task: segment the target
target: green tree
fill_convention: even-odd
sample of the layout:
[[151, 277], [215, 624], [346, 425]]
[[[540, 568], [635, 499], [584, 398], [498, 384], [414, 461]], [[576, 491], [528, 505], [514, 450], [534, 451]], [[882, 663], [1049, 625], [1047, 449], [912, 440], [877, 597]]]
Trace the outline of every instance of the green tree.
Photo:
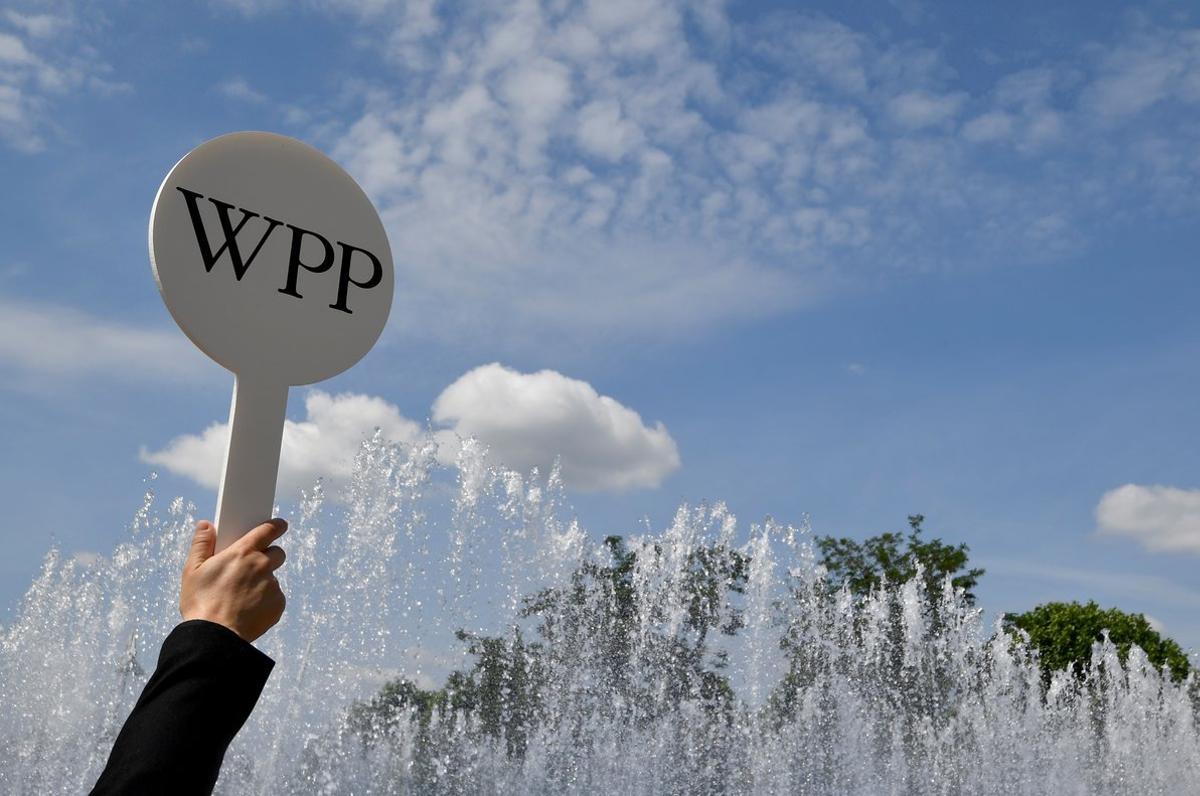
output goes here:
[[[388, 682], [376, 697], [351, 708], [351, 727], [365, 738], [385, 735], [415, 709], [423, 734], [434, 711], [452, 721], [473, 717], [484, 734], [504, 740], [509, 755], [521, 756], [529, 733], [542, 719], [542, 689], [557, 687], [550, 679], [584, 671], [599, 696], [624, 696], [624, 705], [637, 705], [643, 716], [651, 716], [655, 705], [667, 710], [683, 699], [697, 699], [715, 712], [732, 710], [733, 692], [725, 673], [725, 656], [710, 645], [714, 634], [733, 635], [743, 626], [741, 612], [729, 598], [744, 591], [750, 559], [743, 553], [721, 545], [699, 547], [689, 553], [676, 583], [665, 591], [645, 594], [634, 583], [640, 556], [663, 556], [660, 546], [631, 550], [620, 536], [608, 536], [603, 543], [608, 560], [582, 563], [565, 587], [543, 590], [524, 599], [520, 617], [537, 621], [538, 642], [526, 642], [517, 626], [508, 637], [475, 635], [462, 630], [456, 634], [474, 660], [469, 670], [453, 672], [439, 691], [423, 691], [404, 679]], [[686, 610], [681, 629], [671, 635], [660, 630], [645, 634], [644, 619], [652, 626], [677, 605]]]
[[350, 709], [349, 720], [350, 726], [358, 732], [366, 734], [388, 734], [394, 729], [394, 718], [413, 710], [421, 725], [426, 725], [435, 710], [445, 705], [448, 696], [444, 690], [430, 691], [421, 689], [409, 680], [400, 677], [386, 683], [375, 697], [366, 702], [356, 704]]
[[949, 545], [938, 539], [922, 539], [924, 516], [917, 514], [908, 516], [909, 530], [907, 534], [887, 532], [860, 542], [850, 538], [818, 537], [816, 543], [821, 555], [821, 562], [826, 568], [829, 585], [836, 590], [845, 585], [856, 595], [865, 595], [885, 582], [898, 585], [916, 577], [919, 566], [928, 595], [935, 600], [940, 593], [943, 581], [948, 576], [956, 589], [962, 589], [968, 603], [973, 604], [975, 599], [973, 590], [985, 571], [981, 568], [967, 568], [969, 547], [965, 544]]
[[504, 738], [510, 755], [520, 755], [524, 752], [528, 731], [536, 721], [540, 702], [537, 684], [541, 679], [542, 645], [525, 643], [519, 628], [514, 628], [510, 638], [483, 636], [459, 630], [455, 636], [467, 645], [467, 652], [477, 660], [470, 670], [452, 672], [443, 690], [447, 695], [445, 704], [454, 711], [476, 715], [483, 731], [490, 736]]
[[[934, 634], [938, 633], [944, 619], [941, 602], [942, 586], [947, 577], [968, 604], [974, 604], [974, 589], [985, 570], [969, 566], [967, 544], [950, 545], [939, 539], [924, 539], [923, 514], [908, 516], [909, 533], [886, 532], [860, 541], [850, 538], [818, 537], [815, 541], [825, 573], [824, 584], [796, 583], [792, 598], [803, 608], [791, 613], [781, 646], [789, 661], [789, 670], [769, 698], [774, 715], [783, 719], [793, 714], [804, 692], [831, 673], [859, 679], [873, 678], [882, 698], [895, 701], [898, 714], [917, 722], [924, 718], [939, 721], [947, 717], [945, 696], [953, 675], [943, 669], [948, 662], [930, 655], [920, 667], [906, 665], [903, 607], [893, 594], [886, 595], [886, 627], [881, 660], [864, 672], [858, 660], [842, 656], [811, 640], [825, 637], [849, 618], [851, 631], [858, 634], [871, 618], [860, 612], [861, 602], [855, 605], [851, 618], [830, 612], [833, 595], [844, 587], [860, 599], [885, 586], [891, 590], [920, 576], [927, 596], [927, 616]], [[914, 725], [897, 728], [907, 738], [913, 738], [920, 729]]]
[[[730, 603], [730, 596], [743, 593], [749, 570], [749, 556], [722, 545], [703, 546], [689, 552], [678, 582], [654, 593], [643, 593], [633, 585], [640, 553], [630, 550], [621, 536], [608, 536], [604, 542], [609, 560], [603, 563], [586, 563], [576, 570], [569, 586], [541, 592], [526, 599], [523, 615], [540, 619], [538, 630], [548, 654], [554, 659], [553, 672], [568, 673], [575, 667], [586, 666], [597, 678], [597, 686], [608, 694], [618, 694], [645, 707], [655, 703], [648, 695], [658, 687], [665, 687], [666, 707], [687, 698], [698, 699], [713, 708], [731, 706], [733, 692], [722, 670], [726, 667], [725, 655], [711, 648], [713, 634], [734, 635], [743, 625], [741, 611]], [[660, 632], [641, 635], [644, 619], [653, 624], [664, 619], [677, 604], [686, 608], [682, 626], [674, 635]], [[664, 553], [658, 545], [642, 550], [641, 555], [659, 557]], [[640, 666], [632, 667], [633, 655], [641, 656]]]
[[[432, 751], [438, 743], [431, 728], [431, 721], [435, 715], [454, 716], [446, 709], [451, 699], [447, 689], [432, 691], [422, 689], [407, 679], [399, 678], [384, 684], [378, 693], [370, 700], [352, 705], [347, 715], [347, 726], [351, 733], [361, 739], [364, 745], [396, 740], [399, 733], [413, 731], [412, 743], [416, 751], [409, 774], [415, 782], [427, 787], [438, 781], [439, 776]], [[301, 765], [303, 782], [318, 776], [323, 764], [319, 756], [310, 756], [313, 750], [308, 750]], [[409, 724], [409, 717], [415, 718], [415, 728]]]
[[1005, 628], [1015, 634], [1019, 629], [1029, 635], [1029, 645], [1037, 650], [1046, 683], [1054, 672], [1065, 669], [1077, 676], [1082, 676], [1091, 658], [1093, 644], [1101, 640], [1106, 631], [1117, 648], [1120, 660], [1125, 663], [1131, 645], [1138, 645], [1156, 667], [1166, 666], [1175, 680], [1182, 680], [1190, 670], [1187, 656], [1175, 641], [1164, 637], [1151, 627], [1144, 615], [1125, 612], [1115, 608], [1103, 610], [1093, 600], [1085, 604], [1074, 602], [1054, 602], [1040, 605], [1029, 611], [1017, 614], [1007, 614], [1004, 618]]

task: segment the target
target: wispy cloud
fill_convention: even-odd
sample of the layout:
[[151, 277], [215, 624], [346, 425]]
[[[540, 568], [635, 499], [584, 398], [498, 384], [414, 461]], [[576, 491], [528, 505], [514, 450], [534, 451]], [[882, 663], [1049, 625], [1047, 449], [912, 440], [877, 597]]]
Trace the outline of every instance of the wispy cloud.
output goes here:
[[963, 125], [961, 133], [966, 140], [974, 144], [995, 144], [1007, 146], [1028, 157], [1040, 157], [1050, 145], [1060, 142], [1070, 132], [1076, 142], [1084, 135], [1088, 120], [1079, 118], [1073, 106], [1076, 79], [1059, 68], [1047, 67], [1033, 67], [1009, 73], [998, 80], [992, 90], [975, 104], [976, 114]]
[[[436, 3], [358, 4], [315, 3], [366, 25], [383, 64], [378, 74], [352, 82], [361, 112], [341, 129], [323, 122], [313, 131], [363, 183], [381, 208], [404, 273], [395, 318], [411, 332], [503, 342], [564, 337], [665, 335], [795, 309], [849, 282], [899, 270], [960, 270], [1050, 259], [1082, 250], [1086, 226], [1111, 216], [1113, 203], [1135, 193], [1179, 207], [1200, 200], [1200, 165], [1192, 155], [1185, 121], [1195, 125], [1193, 32], [1160, 29], [1146, 23], [1103, 48], [1079, 50], [1000, 76], [991, 87], [966, 86], [946, 54], [917, 40], [898, 40], [807, 14], [783, 13], [746, 25], [729, 18], [721, 3], [582, 3], [560, 8], [537, 3], [458, 7], [450, 24]], [[1166, 107], [1181, 123], [1149, 132], [1138, 114]], [[1155, 100], [1138, 104], [1121, 98], [1144, 83]], [[1166, 65], [1147, 63], [1160, 40]]]
[[64, 306], [15, 300], [0, 295], [0, 366], [28, 376], [61, 378], [88, 377], [122, 380], [194, 383], [210, 377], [212, 370], [204, 356], [176, 329], [145, 328], [92, 315]]
[[1070, 584], [1087, 590], [1070, 598], [1079, 600], [1100, 599], [1097, 595], [1110, 594], [1144, 601], [1148, 604], [1169, 604], [1184, 607], [1200, 607], [1200, 592], [1181, 585], [1162, 576], [1095, 569], [1084, 570], [1065, 565], [1049, 564], [1043, 561], [1000, 559], [991, 558], [984, 562], [990, 574]]
[[953, 122], [967, 98], [965, 93], [934, 94], [926, 91], [910, 91], [898, 95], [892, 98], [888, 106], [889, 112], [897, 123], [907, 128], [914, 130], [943, 125]]
[[1097, 73], [1083, 93], [1082, 102], [1092, 112], [1111, 121], [1126, 119], [1146, 111], [1156, 105], [1169, 102], [1200, 103], [1200, 34], [1194, 30], [1158, 30], [1140, 29], [1115, 47], [1104, 49], [1099, 57]]
[[[797, 12], [732, 16], [721, 1], [588, 2], [441, 5], [431, 0], [308, 0], [305, 12], [327, 12], [326, 23], [352, 26], [356, 44], [375, 51], [372, 71], [340, 75], [345, 90], [325, 106], [269, 92], [240, 74], [214, 87], [227, 98], [273, 106], [288, 125], [305, 131], [357, 175], [382, 210], [401, 270], [394, 324], [409, 333], [511, 346], [605, 338], [655, 339], [794, 310], [854, 283], [902, 272], [950, 272], [1048, 260], [1087, 250], [1090, 229], [1163, 207], [1179, 213], [1200, 207], [1200, 162], [1192, 145], [1200, 113], [1200, 32], [1140, 19], [1101, 43], [1029, 57], [989, 82], [964, 80], [960, 54], [926, 39], [851, 27], [823, 16]], [[54, 97], [102, 83], [108, 73], [95, 49], [76, 46], [88, 28], [68, 3], [60, 14], [6, 12], [0, 30], [0, 136], [24, 150], [44, 147]], [[276, 0], [223, 0], [216, 5], [257, 18], [289, 7]]]
[[[330, 122], [329, 108], [274, 95], [239, 74], [214, 88], [232, 100], [273, 105], [288, 125], [307, 129], [360, 179], [383, 212], [402, 271], [394, 323], [412, 333], [517, 346], [530, 341], [662, 337], [793, 310], [852, 283], [899, 271], [951, 271], [1047, 260], [1086, 250], [1088, 227], [1153, 207], [1181, 212], [1200, 206], [1200, 162], [1192, 145], [1200, 107], [1200, 33], [1138, 20], [1108, 41], [1028, 59], [988, 85], [964, 80], [956, 54], [918, 38], [855, 28], [813, 13], [781, 12], [743, 22], [717, 1], [468, 4], [451, 7], [428, 0], [309, 0], [305, 9], [329, 14], [328, 24], [356, 26], [355, 41], [378, 54], [371, 74], [344, 74], [345, 94], [332, 100], [345, 122]], [[99, 49], [85, 45], [100, 25], [65, 3], [52, 13], [5, 11], [0, 25], [0, 136], [28, 152], [45, 146], [56, 96], [113, 85]], [[288, 8], [276, 0], [224, 0], [216, 4], [256, 18]]]
[[239, 76], [231, 78], [216, 85], [213, 89], [220, 95], [232, 100], [254, 104], [260, 104], [267, 101], [266, 95], [252, 87], [245, 78]]
[[87, 8], [86, 21], [72, 4], [56, 4], [53, 13], [46, 13], [40, 5], [33, 11], [24, 13], [13, 8], [6, 9], [0, 17], [0, 140], [19, 152], [34, 153], [45, 149], [47, 134], [54, 129], [54, 108], [57, 101], [72, 94], [86, 92], [104, 95], [128, 91], [128, 84], [111, 79], [111, 68], [87, 38], [102, 23], [95, 9]]
[[70, 23], [66, 18], [44, 13], [36, 13], [24, 14], [14, 9], [4, 11], [4, 19], [13, 27], [35, 40], [46, 39], [58, 34], [69, 27]]

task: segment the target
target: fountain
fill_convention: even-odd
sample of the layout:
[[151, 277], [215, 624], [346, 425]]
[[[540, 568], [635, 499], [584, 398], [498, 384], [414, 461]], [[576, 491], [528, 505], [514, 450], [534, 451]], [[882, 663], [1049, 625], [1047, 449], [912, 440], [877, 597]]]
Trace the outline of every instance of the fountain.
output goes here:
[[[478, 443], [465, 443], [456, 469], [438, 465], [434, 441], [396, 447], [377, 438], [363, 443], [350, 485], [331, 496], [318, 484], [289, 512], [288, 561], [280, 575], [290, 603], [282, 621], [260, 644], [278, 662], [256, 710], [227, 753], [218, 794], [458, 793], [1125, 794], [1200, 792], [1200, 701], [1195, 674], [1178, 683], [1154, 669], [1136, 647], [1122, 664], [1112, 644], [1098, 643], [1084, 679], [1058, 673], [1046, 682], [1028, 649], [983, 624], [982, 614], [950, 589], [926, 595], [919, 579], [860, 599], [826, 588], [806, 530], [768, 521], [742, 532], [723, 505], [681, 507], [665, 531], [596, 543], [567, 513], [557, 475], [524, 477], [488, 466]], [[196, 512], [183, 498], [161, 504], [150, 488], [123, 542], [108, 556], [83, 561], [52, 550], [9, 626], [0, 630], [0, 792], [85, 793], [104, 764], [110, 745], [154, 663], [159, 643], [176, 621], [178, 577]]]

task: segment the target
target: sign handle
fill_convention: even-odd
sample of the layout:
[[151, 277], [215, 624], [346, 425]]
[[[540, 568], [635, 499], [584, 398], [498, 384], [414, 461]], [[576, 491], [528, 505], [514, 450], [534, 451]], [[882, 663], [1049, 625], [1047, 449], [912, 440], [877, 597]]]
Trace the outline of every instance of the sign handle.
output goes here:
[[230, 414], [230, 437], [218, 494], [216, 514], [217, 539], [216, 550], [221, 551], [254, 527], [271, 518], [273, 507], [289, 387], [236, 375]]

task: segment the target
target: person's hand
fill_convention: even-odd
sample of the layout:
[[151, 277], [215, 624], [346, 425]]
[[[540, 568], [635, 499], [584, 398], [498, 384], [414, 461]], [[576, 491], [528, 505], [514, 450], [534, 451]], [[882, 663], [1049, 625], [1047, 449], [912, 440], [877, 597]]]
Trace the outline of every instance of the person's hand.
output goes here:
[[214, 554], [217, 534], [214, 526], [205, 520], [198, 523], [182, 575], [180, 595], [180, 611], [185, 620], [199, 619], [211, 621], [227, 627], [250, 643], [258, 638], [278, 622], [285, 607], [285, 597], [273, 573], [285, 562], [285, 554], [282, 548], [273, 544], [287, 529], [287, 522], [277, 518], [257, 526], [218, 554]]

